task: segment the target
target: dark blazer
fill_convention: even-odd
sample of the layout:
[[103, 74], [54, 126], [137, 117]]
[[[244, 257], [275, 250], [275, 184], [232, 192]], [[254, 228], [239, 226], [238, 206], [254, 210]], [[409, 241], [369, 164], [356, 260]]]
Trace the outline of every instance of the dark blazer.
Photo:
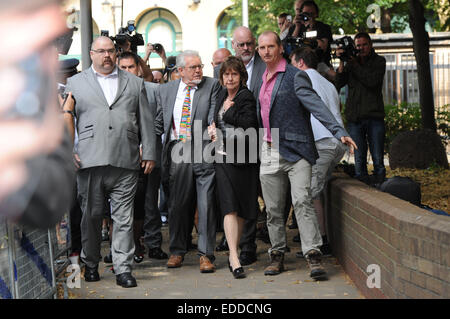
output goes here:
[[[316, 149], [310, 121], [310, 114], [312, 113], [338, 140], [343, 136], [349, 136], [345, 129], [341, 127], [324, 103], [312, 87], [311, 81], [306, 72], [300, 70], [289, 64], [287, 64], [285, 72], [278, 73], [271, 97], [269, 119], [271, 128], [279, 128], [279, 146], [275, 145], [284, 159], [290, 162], [295, 162], [303, 158], [308, 161], [311, 165], [315, 164], [318, 154]], [[261, 116], [261, 106], [257, 98], [257, 114], [260, 127], [263, 127]], [[261, 89], [262, 81], [256, 93], [258, 97]]]
[[[181, 79], [159, 85], [156, 93], [157, 107], [157, 112], [155, 120], [155, 129], [156, 135], [160, 138], [164, 133], [164, 139], [162, 147], [162, 157], [163, 183], [167, 182], [168, 172], [170, 165], [170, 157], [169, 150], [172, 128], [174, 106], [178, 89]], [[203, 77], [202, 81], [198, 86], [191, 104], [191, 117], [192, 129], [191, 133], [192, 140], [196, 139], [194, 125], [194, 121], [200, 120], [202, 125], [201, 130], [203, 134], [207, 129], [208, 125], [212, 123], [213, 119], [217, 93], [220, 88], [219, 82], [215, 79], [208, 77]], [[208, 140], [204, 140], [200, 137], [196, 137], [202, 139], [202, 150], [211, 142]], [[202, 159], [202, 164], [205, 168], [207, 165]], [[195, 151], [193, 146], [192, 151]]]
[[[228, 163], [239, 164], [238, 159], [243, 155], [238, 153], [238, 149], [239, 143], [245, 143], [245, 162], [240, 164], [249, 164], [251, 158], [249, 153], [253, 151], [255, 156], [252, 164], [255, 164], [257, 160], [258, 142], [258, 136], [257, 132], [258, 126], [258, 122], [256, 112], [256, 101], [252, 93], [245, 87], [241, 86], [233, 100], [234, 105], [225, 112], [223, 116], [223, 121], [235, 128], [242, 128], [244, 131], [251, 127], [255, 129], [254, 141], [250, 140], [248, 135], [244, 136], [240, 134], [231, 138], [234, 140], [234, 156], [230, 158], [230, 151], [225, 161]], [[228, 92], [226, 88], [222, 87], [217, 96], [217, 100], [214, 115], [214, 121], [217, 127], [219, 111], [228, 95]], [[224, 146], [226, 147], [227, 142], [224, 138]]]
[[[252, 74], [250, 82], [250, 87], [248, 88], [251, 92], [255, 93], [259, 86], [262, 81], [262, 76], [266, 68], [266, 66], [262, 59], [260, 58], [259, 53], [255, 52], [254, 64], [253, 67]], [[221, 64], [220, 64], [214, 68], [214, 78], [218, 79], [219, 77]], [[256, 100], [257, 96], [255, 95], [254, 95]]]

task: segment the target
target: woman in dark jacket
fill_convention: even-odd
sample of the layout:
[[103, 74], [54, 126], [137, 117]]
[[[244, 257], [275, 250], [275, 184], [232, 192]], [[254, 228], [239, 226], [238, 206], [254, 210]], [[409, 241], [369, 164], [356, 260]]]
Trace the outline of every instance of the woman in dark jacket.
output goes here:
[[[224, 218], [224, 229], [230, 252], [229, 259], [229, 268], [235, 278], [241, 278], [245, 277], [244, 271], [240, 264], [238, 254], [238, 247], [245, 219], [256, 219], [257, 205], [258, 166], [257, 161], [257, 128], [256, 101], [252, 93], [247, 89], [246, 84], [248, 76], [246, 69], [242, 61], [238, 58], [231, 56], [221, 65], [219, 80], [223, 87], [217, 97], [214, 122], [210, 128], [210, 133], [216, 144], [216, 188], [220, 210]], [[243, 131], [249, 129], [248, 134], [244, 136]]]

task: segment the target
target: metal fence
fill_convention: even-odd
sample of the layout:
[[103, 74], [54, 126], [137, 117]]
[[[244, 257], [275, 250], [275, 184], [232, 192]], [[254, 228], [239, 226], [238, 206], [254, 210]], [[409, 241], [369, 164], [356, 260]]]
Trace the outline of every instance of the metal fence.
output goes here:
[[[383, 84], [383, 98], [385, 104], [415, 103], [419, 103], [419, 92], [417, 68], [414, 53], [410, 52], [400, 52], [398, 53], [378, 53], [386, 58], [386, 71]], [[430, 69], [432, 78], [433, 86], [434, 99], [436, 110], [442, 109], [443, 106], [450, 104], [450, 47], [443, 49], [437, 49], [430, 53]], [[342, 102], [345, 103], [347, 94], [347, 87], [340, 92]], [[339, 64], [339, 61], [335, 60], [333, 64], [336, 69]]]
[[67, 215], [55, 228], [47, 230], [38, 230], [23, 226], [18, 226], [4, 221], [0, 222], [0, 299], [33, 299], [56, 298], [56, 279], [61, 272], [65, 270], [69, 262], [68, 257], [68, 253], [70, 245], [70, 240]]
[[[382, 54], [386, 59], [386, 72], [383, 87], [383, 95], [385, 104], [399, 104], [404, 102], [409, 103], [419, 103], [419, 92], [417, 68], [414, 53], [386, 53]], [[450, 49], [438, 50], [430, 53], [430, 69], [432, 77], [435, 103], [437, 110], [445, 105], [450, 104], [450, 65], [449, 61], [450, 57]]]

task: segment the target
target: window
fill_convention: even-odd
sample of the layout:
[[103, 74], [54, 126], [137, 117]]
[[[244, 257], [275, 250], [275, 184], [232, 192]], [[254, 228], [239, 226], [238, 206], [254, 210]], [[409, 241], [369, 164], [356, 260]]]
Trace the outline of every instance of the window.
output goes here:
[[218, 24], [218, 48], [226, 48], [232, 52], [234, 55], [234, 50], [232, 49], [231, 40], [232, 42], [233, 32], [234, 30], [237, 26], [236, 20], [225, 13], [223, 13], [219, 19]]
[[[182, 36], [181, 25], [176, 16], [166, 9], [158, 8], [159, 9], [154, 9], [147, 12], [139, 19], [136, 25], [137, 32], [143, 34], [145, 44], [150, 43], [159, 43], [163, 45], [167, 56], [175, 55], [182, 50]], [[145, 48], [143, 46], [138, 48], [139, 51], [145, 52]], [[150, 57], [158, 57], [155, 53]]]

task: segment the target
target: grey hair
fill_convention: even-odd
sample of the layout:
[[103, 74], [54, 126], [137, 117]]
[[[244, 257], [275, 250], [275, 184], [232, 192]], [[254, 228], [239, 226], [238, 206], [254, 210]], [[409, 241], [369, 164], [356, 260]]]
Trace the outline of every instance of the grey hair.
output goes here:
[[198, 57], [201, 61], [201, 58], [198, 52], [199, 51], [190, 50], [186, 50], [177, 55], [176, 60], [176, 66], [179, 67], [185, 67], [186, 64], [185, 57], [192, 56]]

